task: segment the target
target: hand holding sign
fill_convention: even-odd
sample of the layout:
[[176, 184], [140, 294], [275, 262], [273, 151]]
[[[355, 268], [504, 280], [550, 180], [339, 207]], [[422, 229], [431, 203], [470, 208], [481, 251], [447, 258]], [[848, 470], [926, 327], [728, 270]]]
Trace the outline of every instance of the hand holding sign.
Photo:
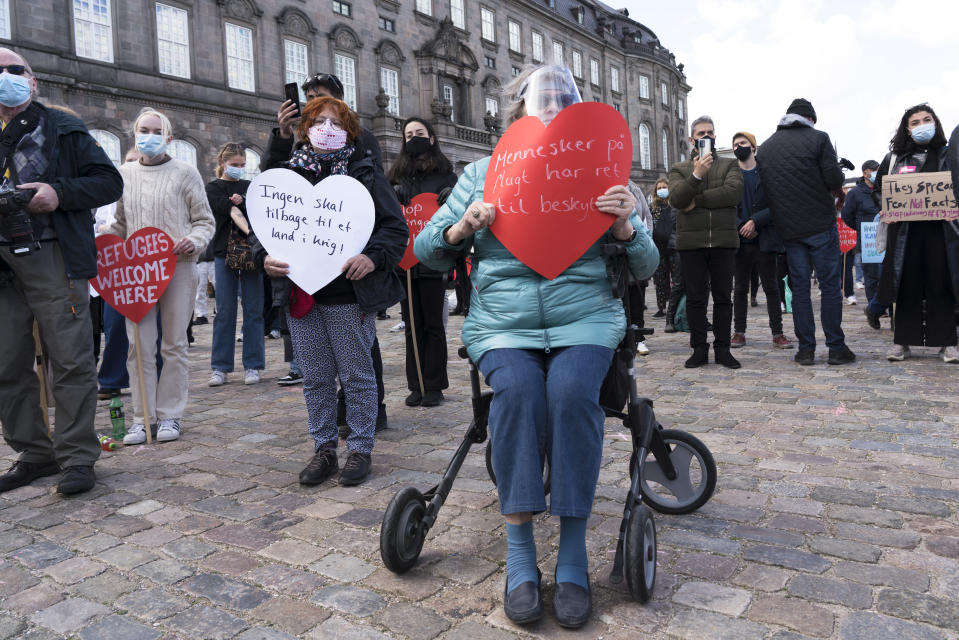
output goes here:
[[173, 250], [174, 244], [169, 235], [158, 228], [146, 227], [133, 234], [125, 241], [112, 233], [96, 237], [98, 274], [90, 283], [107, 303], [122, 315], [135, 323], [139, 323], [162, 296], [174, 274], [176, 263]]
[[344, 175], [333, 175], [314, 185], [290, 169], [272, 169], [258, 175], [247, 190], [247, 214], [257, 238], [273, 259], [265, 265], [270, 275], [277, 273], [275, 265], [284, 264], [290, 279], [308, 294], [317, 292], [345, 271], [356, 280], [363, 261], [350, 260], [362, 253], [372, 233], [375, 220], [375, 207], [369, 192], [359, 181]]
[[597, 209], [597, 197], [615, 185], [626, 185], [631, 167], [632, 145], [628, 124], [614, 108], [606, 104], [590, 102], [574, 104], [564, 108], [546, 128], [538, 118], [530, 116], [520, 119], [509, 127], [497, 145], [490, 160], [484, 187], [484, 200], [495, 207], [496, 221], [490, 229], [510, 252], [525, 264], [548, 279], [554, 278], [580, 257], [617, 219]]
[[404, 270], [408, 270], [419, 262], [413, 251], [415, 239], [428, 223], [440, 206], [437, 201], [437, 193], [421, 193], [413, 198], [407, 206], [403, 207], [403, 212], [409, 231], [408, 243], [403, 257], [397, 266]]

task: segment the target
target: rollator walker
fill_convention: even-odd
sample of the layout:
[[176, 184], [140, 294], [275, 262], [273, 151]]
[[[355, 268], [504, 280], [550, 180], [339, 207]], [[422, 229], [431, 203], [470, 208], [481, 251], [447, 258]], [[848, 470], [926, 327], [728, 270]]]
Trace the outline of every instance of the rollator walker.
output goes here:
[[[664, 428], [655, 418], [652, 399], [638, 396], [633, 363], [639, 336], [652, 335], [653, 329], [640, 328], [632, 323], [627, 294], [628, 268], [625, 245], [610, 242], [603, 247], [614, 296], [623, 299], [627, 320], [625, 336], [617, 348], [601, 393], [600, 402], [607, 417], [621, 420], [631, 434], [632, 450], [629, 465], [630, 487], [627, 493], [610, 581], [617, 585], [625, 578], [632, 597], [641, 603], [648, 601], [654, 587], [656, 572], [656, 530], [651, 508], [663, 514], [684, 514], [693, 512], [708, 501], [716, 487], [717, 471], [712, 454], [703, 442], [684, 431]], [[385, 567], [400, 575], [413, 567], [418, 559], [426, 538], [450, 492], [456, 477], [471, 447], [487, 440], [488, 418], [493, 391], [482, 387], [477, 367], [468, 357], [465, 346], [458, 351], [460, 357], [468, 360], [473, 418], [462, 441], [438, 484], [423, 493], [412, 485], [401, 489], [393, 498], [385, 511], [380, 534], [380, 551]], [[491, 450], [489, 442], [486, 448], [486, 464], [491, 480], [496, 481], [491, 462]], [[549, 490], [550, 468], [548, 460], [544, 468], [544, 489]]]

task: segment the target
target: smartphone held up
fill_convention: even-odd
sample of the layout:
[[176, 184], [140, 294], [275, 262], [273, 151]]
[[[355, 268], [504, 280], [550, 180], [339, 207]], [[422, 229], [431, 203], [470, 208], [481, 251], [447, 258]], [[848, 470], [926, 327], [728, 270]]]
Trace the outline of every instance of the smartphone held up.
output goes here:
[[286, 100], [292, 102], [296, 107], [295, 117], [299, 117], [301, 114], [301, 109], [299, 99], [299, 88], [296, 82], [291, 83], [284, 84], [284, 92]]

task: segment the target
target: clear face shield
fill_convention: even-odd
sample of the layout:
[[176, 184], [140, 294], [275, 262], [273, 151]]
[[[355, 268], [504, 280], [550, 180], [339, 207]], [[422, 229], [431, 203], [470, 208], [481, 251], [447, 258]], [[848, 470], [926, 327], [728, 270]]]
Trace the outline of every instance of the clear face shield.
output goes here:
[[563, 108], [582, 101], [572, 74], [569, 69], [564, 66], [553, 65], [540, 68], [533, 72], [520, 88], [518, 97], [523, 99], [527, 115], [536, 116], [547, 126]]

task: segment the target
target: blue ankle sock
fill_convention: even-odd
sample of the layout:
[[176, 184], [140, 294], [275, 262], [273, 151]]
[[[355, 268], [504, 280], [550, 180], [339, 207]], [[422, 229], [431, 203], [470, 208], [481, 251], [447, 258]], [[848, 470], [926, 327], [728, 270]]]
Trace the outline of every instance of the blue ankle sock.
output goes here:
[[532, 521], [519, 525], [506, 524], [508, 545], [507, 560], [507, 592], [511, 591], [516, 587], [527, 581], [538, 582], [535, 540], [533, 534]]
[[587, 518], [560, 517], [560, 540], [556, 570], [556, 582], [566, 582], [573, 583], [588, 589], [587, 575], [588, 571], [588, 561], [586, 553], [585, 541]]

